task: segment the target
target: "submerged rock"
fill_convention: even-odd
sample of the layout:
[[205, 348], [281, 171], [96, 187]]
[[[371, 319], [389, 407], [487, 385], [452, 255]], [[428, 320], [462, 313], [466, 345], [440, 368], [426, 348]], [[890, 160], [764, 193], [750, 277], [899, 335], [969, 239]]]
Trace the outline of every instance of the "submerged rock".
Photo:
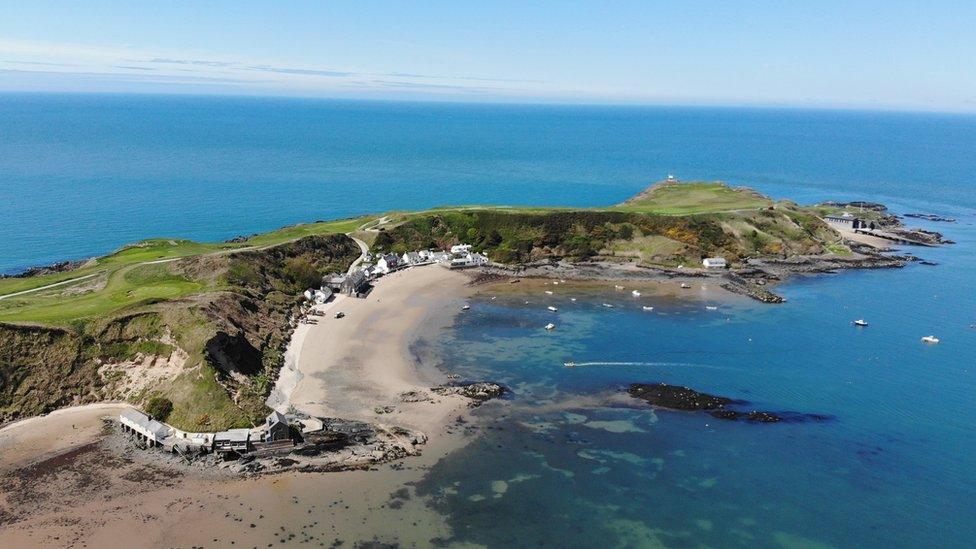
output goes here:
[[653, 405], [671, 409], [689, 411], [722, 409], [726, 404], [735, 404], [744, 402], [728, 398], [716, 396], [700, 392], [687, 387], [668, 385], [663, 383], [653, 384], [644, 384], [636, 383], [630, 385], [628, 392], [633, 397], [644, 400]]

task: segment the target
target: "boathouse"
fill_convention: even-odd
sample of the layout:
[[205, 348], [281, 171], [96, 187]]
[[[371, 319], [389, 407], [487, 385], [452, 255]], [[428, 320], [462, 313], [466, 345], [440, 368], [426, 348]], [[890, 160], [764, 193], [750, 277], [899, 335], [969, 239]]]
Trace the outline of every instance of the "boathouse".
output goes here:
[[121, 412], [119, 419], [124, 432], [135, 434], [144, 440], [148, 446], [159, 446], [163, 444], [163, 441], [171, 435], [171, 428], [155, 420], [150, 419], [146, 414], [130, 408]]
[[245, 428], [232, 429], [215, 433], [213, 440], [213, 451], [218, 452], [236, 452], [240, 454], [250, 451], [250, 430]]
[[357, 296], [366, 293], [369, 285], [366, 274], [362, 269], [346, 275], [340, 287], [340, 291], [344, 294], [351, 296]]
[[274, 411], [267, 416], [265, 423], [265, 432], [262, 439], [266, 442], [271, 442], [288, 439], [290, 438], [290, 432], [288, 423], [284, 415], [277, 411]]

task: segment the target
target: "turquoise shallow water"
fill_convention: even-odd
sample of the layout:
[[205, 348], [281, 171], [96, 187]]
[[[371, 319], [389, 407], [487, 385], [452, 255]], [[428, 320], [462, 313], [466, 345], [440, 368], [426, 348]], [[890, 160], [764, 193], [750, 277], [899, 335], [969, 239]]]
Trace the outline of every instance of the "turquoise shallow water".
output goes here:
[[[885, 200], [896, 213], [921, 210], [956, 216], [955, 224], [927, 224], [959, 242], [951, 247], [911, 251], [941, 264], [797, 279], [779, 289], [790, 301], [775, 307], [735, 298], [708, 312], [703, 301], [655, 302], [655, 312], [646, 314], [628, 295], [611, 294], [572, 301], [557, 291], [556, 332], [540, 328], [554, 317], [540, 302], [528, 307], [516, 298], [478, 301], [438, 342], [447, 368], [471, 378], [500, 380], [515, 390], [505, 406], [481, 409], [491, 425], [471, 445], [439, 463], [418, 487], [452, 521], [456, 539], [493, 545], [614, 546], [794, 546], [817, 543], [848, 547], [970, 546], [976, 535], [976, 410], [973, 405], [976, 383], [976, 207], [976, 118], [969, 116], [732, 109], [488, 106], [135, 96], [0, 96], [0, 273], [56, 260], [101, 254], [130, 241], [159, 235], [217, 240], [303, 221], [453, 203], [600, 205], [620, 201], [670, 172], [686, 178], [722, 179], [805, 202], [832, 199]], [[829, 421], [772, 425], [724, 422], [706, 416], [650, 410], [626, 399], [607, 401], [629, 383], [661, 381], [748, 400], [761, 409], [825, 414]], [[637, 363], [562, 368], [567, 358], [578, 362]], [[849, 321], [863, 317], [872, 323], [865, 331], [852, 328]], [[918, 342], [927, 333], [943, 338], [937, 347]], [[598, 305], [609, 299], [620, 305], [612, 310]]]
[[[448, 369], [471, 379], [495, 379], [512, 387], [514, 394], [503, 406], [485, 406], [480, 413], [494, 426], [467, 448], [439, 463], [419, 489], [452, 519], [457, 539], [492, 545], [609, 546], [729, 546], [968, 547], [976, 534], [973, 470], [976, 466], [973, 405], [976, 377], [976, 308], [970, 285], [976, 278], [972, 250], [974, 230], [959, 229], [960, 247], [925, 254], [943, 261], [940, 266], [848, 273], [799, 280], [780, 288], [789, 301], [774, 307], [736, 298], [707, 311], [703, 300], [667, 301], [646, 297], [637, 302], [625, 291], [570, 302], [564, 286], [551, 297], [480, 299], [442, 340]], [[769, 425], [722, 421], [704, 414], [656, 411], [620, 395], [629, 383], [659, 381], [750, 401], [749, 409], [824, 414], [829, 420]], [[918, 338], [933, 332], [943, 339], [938, 346], [923, 345]], [[565, 369], [564, 360], [605, 363]], [[849, 322], [864, 317], [872, 323], [866, 330], [853, 327]], [[560, 307], [556, 314], [544, 310], [549, 301]], [[541, 329], [550, 320], [558, 325], [552, 333]], [[648, 302], [656, 307], [650, 314], [639, 307]]]

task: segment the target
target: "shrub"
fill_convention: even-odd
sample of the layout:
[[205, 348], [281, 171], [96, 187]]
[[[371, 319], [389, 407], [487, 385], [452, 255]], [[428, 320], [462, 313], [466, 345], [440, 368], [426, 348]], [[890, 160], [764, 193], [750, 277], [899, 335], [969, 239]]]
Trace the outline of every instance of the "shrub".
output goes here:
[[157, 396], [150, 398], [145, 408], [146, 413], [158, 421], [165, 421], [173, 410], [173, 402], [166, 398]]

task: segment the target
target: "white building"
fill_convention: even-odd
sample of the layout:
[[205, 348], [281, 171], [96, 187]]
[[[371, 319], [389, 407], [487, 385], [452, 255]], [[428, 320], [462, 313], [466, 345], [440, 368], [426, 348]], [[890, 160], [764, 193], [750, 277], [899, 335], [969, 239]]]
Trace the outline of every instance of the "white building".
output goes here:
[[171, 435], [171, 428], [157, 421], [150, 419], [146, 414], [130, 408], [125, 410], [120, 413], [120, 421], [125, 431], [134, 433], [145, 439], [146, 443], [150, 446], [157, 446], [162, 445], [163, 441]]
[[449, 253], [444, 251], [437, 251], [429, 253], [429, 261], [437, 263], [443, 263], [448, 261], [452, 258]]
[[468, 253], [471, 249], [473, 245], [465, 244], [459, 244], [451, 247], [450, 252], [452, 254], [464, 254]]
[[395, 253], [381, 255], [372, 271], [375, 273], [388, 274], [397, 269], [400, 265], [400, 259]]
[[488, 258], [482, 254], [474, 253], [468, 253], [450, 260], [450, 268], [454, 269], [469, 268], [486, 265], [488, 262]]
[[702, 263], [705, 268], [723, 268], [723, 269], [727, 267], [727, 263], [725, 259], [720, 257], [715, 257], [713, 258], [707, 258], [703, 259]]

